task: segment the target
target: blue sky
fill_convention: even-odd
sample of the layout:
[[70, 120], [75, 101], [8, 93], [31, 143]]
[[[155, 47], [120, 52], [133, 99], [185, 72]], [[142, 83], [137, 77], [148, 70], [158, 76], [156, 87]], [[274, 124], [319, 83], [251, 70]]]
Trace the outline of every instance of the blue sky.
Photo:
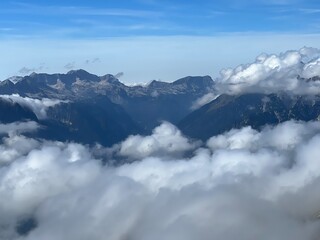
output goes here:
[[213, 36], [219, 34], [239, 32], [282, 32], [316, 33], [320, 31], [320, 1], [312, 0], [258, 0], [254, 1], [244, 0], [225, 0], [221, 1], [199, 0], [188, 1], [176, 0], [137, 0], [129, 1], [101, 0], [89, 1], [81, 0], [41, 1], [37, 0], [23, 1], [16, 1], [2, 0], [0, 4], [0, 33], [2, 37], [43, 37], [66, 38], [96, 38], [130, 36], [168, 36], [172, 35]]
[[216, 76], [221, 68], [234, 66], [238, 64], [253, 61], [256, 55], [262, 52], [275, 53], [305, 46], [320, 47], [320, 2], [315, 0], [231, 0], [217, 1], [147, 0], [118, 1], [112, 0], [68, 0], [44, 1], [36, 0], [22, 1], [0, 0], [0, 49], [2, 53], [0, 79], [15, 75], [29, 74], [33, 71], [64, 72], [74, 68], [84, 68], [98, 74], [124, 72], [124, 80], [128, 82], [145, 82], [154, 79], [169, 81], [188, 75], [211, 75]]

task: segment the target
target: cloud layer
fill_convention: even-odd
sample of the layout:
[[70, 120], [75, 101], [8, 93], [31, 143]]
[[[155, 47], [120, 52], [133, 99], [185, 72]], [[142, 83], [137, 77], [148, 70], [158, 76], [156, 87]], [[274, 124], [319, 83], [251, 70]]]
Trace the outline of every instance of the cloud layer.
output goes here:
[[221, 71], [221, 76], [217, 80], [217, 90], [219, 94], [225, 93], [232, 94], [239, 94], [251, 92], [268, 93], [276, 93], [284, 91], [295, 94], [320, 94], [320, 83], [319, 79], [311, 79], [320, 75], [320, 50], [318, 49], [305, 47], [297, 51], [290, 51], [277, 55], [262, 54], [256, 58], [256, 61], [250, 64], [240, 65], [233, 69], [225, 69]]
[[42, 99], [38, 99], [26, 97], [23, 97], [17, 94], [14, 94], [10, 95], [0, 95], [0, 99], [1, 98], [5, 100], [17, 103], [28, 108], [32, 110], [37, 117], [37, 118], [41, 119], [45, 119], [47, 117], [46, 112], [46, 110], [50, 107], [51, 107], [66, 101], [60, 101], [62, 100], [44, 98]]
[[[154, 130], [153, 135], [144, 138], [139, 136], [137, 145], [127, 147], [130, 142], [130, 138], [117, 147], [118, 154], [125, 149], [129, 149], [124, 157], [127, 163], [120, 166], [102, 165], [100, 160], [95, 158], [87, 147], [74, 143], [51, 142], [32, 139], [16, 134], [10, 134], [2, 139], [0, 160], [7, 159], [6, 163], [0, 166], [0, 239], [12, 240], [95, 239], [149, 239], [201, 239], [278, 239], [287, 240], [316, 239], [320, 233], [320, 223], [318, 219], [320, 197], [319, 190], [320, 179], [319, 166], [320, 123], [316, 122], [307, 123], [291, 121], [272, 127], [268, 127], [259, 132], [248, 127], [211, 138], [203, 147], [197, 146], [180, 134], [174, 126], [166, 123]], [[27, 219], [32, 219], [36, 223], [33, 230], [26, 235], [19, 236], [16, 227]], [[180, 151], [192, 151], [188, 158], [170, 153], [173, 145]], [[142, 151], [150, 140], [153, 151]], [[160, 130], [173, 133], [170, 139], [165, 134], [160, 134]], [[163, 154], [159, 155], [159, 148]]]

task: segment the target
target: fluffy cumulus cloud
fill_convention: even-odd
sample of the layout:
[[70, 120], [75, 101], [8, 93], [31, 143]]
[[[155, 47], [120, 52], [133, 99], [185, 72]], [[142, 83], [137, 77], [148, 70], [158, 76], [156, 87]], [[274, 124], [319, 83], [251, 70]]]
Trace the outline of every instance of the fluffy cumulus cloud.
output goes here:
[[[66, 239], [71, 240], [134, 239], [170, 239], [179, 240], [198, 239], [202, 240], [211, 239], [278, 239], [285, 240], [318, 239], [320, 232], [319, 212], [320, 208], [320, 161], [320, 122], [309, 123], [290, 121], [274, 127], [267, 127], [259, 132], [248, 127], [228, 132], [210, 139], [206, 144], [196, 147], [176, 130], [174, 126], [166, 123], [157, 128], [151, 136], [158, 141], [140, 137], [130, 148], [130, 138], [116, 148], [119, 154], [129, 148], [124, 157], [127, 163], [119, 166], [105, 165], [93, 156], [87, 147], [74, 143], [54, 142], [30, 139], [15, 132], [4, 136], [1, 142], [1, 160], [8, 159], [0, 163], [0, 240], [45, 240]], [[179, 151], [193, 152], [187, 155], [163, 154], [167, 157], [143, 150], [146, 142], [151, 141], [154, 151], [169, 152], [173, 145]], [[166, 136], [166, 132], [173, 134], [173, 139]]]
[[257, 57], [254, 63], [239, 66], [233, 69], [225, 69], [221, 71], [221, 76], [216, 81], [216, 88], [219, 93], [238, 94], [250, 92], [272, 93], [283, 92], [287, 92], [295, 94], [320, 94], [320, 78], [316, 78], [320, 76], [320, 49], [308, 48], [304, 47], [298, 51], [288, 51], [279, 55], [273, 55], [263, 54]]
[[1, 98], [5, 100], [17, 103], [28, 108], [32, 110], [39, 119], [43, 119], [46, 118], [46, 110], [50, 107], [51, 107], [66, 101], [63, 101], [55, 99], [50, 99], [46, 98], [40, 99], [31, 98], [27, 97], [23, 97], [17, 94], [14, 94], [10, 95], [0, 95], [0, 99]]
[[200, 143], [198, 142], [191, 141], [182, 135], [181, 131], [169, 122], [164, 122], [159, 126], [155, 128], [150, 136], [142, 136], [138, 135], [130, 136], [124, 141], [120, 144], [113, 147], [112, 151], [116, 151], [117, 155], [126, 157], [130, 157], [134, 159], [144, 158], [150, 156], [165, 156], [170, 155], [176, 156], [192, 150]]

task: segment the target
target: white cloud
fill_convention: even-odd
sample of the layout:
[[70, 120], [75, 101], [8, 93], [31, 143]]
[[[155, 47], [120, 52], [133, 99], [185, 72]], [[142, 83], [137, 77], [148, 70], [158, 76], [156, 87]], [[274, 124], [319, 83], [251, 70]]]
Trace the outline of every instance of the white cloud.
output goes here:
[[8, 135], [11, 137], [3, 137], [2, 142], [0, 146], [0, 166], [3, 164], [7, 164], [11, 162], [30, 151], [39, 145], [37, 141], [32, 139], [27, 140], [24, 136], [18, 135], [23, 133], [36, 131], [40, 126], [35, 122], [29, 121], [31, 122], [16, 122], [8, 124], [0, 124], [0, 135]]
[[11, 95], [0, 95], [0, 98], [17, 103], [28, 108], [32, 110], [39, 119], [43, 119], [47, 117], [46, 112], [47, 109], [63, 102], [67, 102], [61, 100], [44, 98], [42, 99], [38, 99], [26, 97], [21, 97], [21, 96], [17, 94], [13, 94]]
[[[18, 154], [5, 165], [0, 165], [0, 228], [0, 239], [25, 240], [50, 239], [98, 239], [142, 239], [201, 239], [281, 239], [286, 240], [315, 239], [320, 233], [320, 225], [317, 216], [320, 206], [320, 195], [318, 189], [320, 181], [319, 165], [320, 123], [316, 122], [307, 123], [291, 121], [272, 127], [267, 127], [260, 132], [247, 128], [232, 131], [211, 139], [207, 143], [208, 147], [198, 148], [188, 158], [155, 156], [144, 158], [140, 161], [130, 162], [131, 155], [126, 156], [129, 163], [119, 166], [102, 166], [99, 161], [93, 158], [89, 150], [83, 145], [33, 140], [21, 136], [13, 135], [7, 136], [0, 146], [7, 151], [17, 148]], [[26, 236], [17, 236], [15, 229], [17, 222], [26, 217], [34, 217], [38, 223], [35, 229]], [[156, 143], [160, 149], [166, 146], [165, 142], [172, 142], [171, 138], [161, 136]], [[153, 137], [161, 129], [170, 132], [175, 132], [173, 126], [165, 124], [153, 132]]]
[[6, 137], [2, 139], [2, 144], [0, 147], [0, 165], [7, 164], [11, 163], [12, 162], [22, 156], [23, 156], [28, 153], [32, 150], [40, 146], [39, 142], [33, 139], [27, 139], [26, 137], [18, 135], [10, 135], [10, 137]]
[[197, 146], [198, 142], [193, 142], [183, 136], [179, 129], [178, 130], [175, 126], [168, 122], [164, 122], [159, 126], [154, 129], [152, 135], [148, 136], [142, 136], [138, 135], [130, 136], [124, 141], [117, 146], [115, 148], [119, 155], [122, 156], [139, 159], [154, 155], [164, 156], [165, 155], [172, 155], [176, 156], [186, 152], [192, 150]]
[[210, 102], [214, 100], [218, 97], [220, 96], [216, 94], [210, 92], [199, 98], [192, 104], [191, 109], [194, 110], [195, 110]]
[[289, 121], [278, 125], [274, 127], [267, 126], [260, 132], [249, 127], [245, 127], [241, 129], [234, 129], [224, 134], [212, 137], [208, 140], [207, 145], [210, 149], [214, 150], [223, 149], [228, 149], [232, 150], [237, 149], [248, 149], [252, 151], [257, 150], [261, 148], [270, 147], [281, 150], [286, 150], [295, 148], [299, 144], [319, 132], [320, 132], [320, 126], [318, 122], [311, 122], [302, 124], [301, 122]]
[[17, 133], [29, 132], [37, 130], [39, 126], [38, 125], [36, 122], [30, 121], [28, 122], [17, 122], [6, 124], [0, 124], [0, 134]]
[[319, 76], [320, 72], [320, 50], [313, 48], [303, 48], [298, 51], [289, 51], [276, 55], [272, 54], [272, 55], [263, 54], [257, 57], [256, 61], [253, 63], [239, 66], [233, 69], [225, 69], [221, 71], [221, 77], [217, 79], [216, 86], [219, 93], [238, 94], [253, 92], [268, 93], [287, 92], [295, 94], [319, 94], [320, 81], [308, 81], [308, 78]]

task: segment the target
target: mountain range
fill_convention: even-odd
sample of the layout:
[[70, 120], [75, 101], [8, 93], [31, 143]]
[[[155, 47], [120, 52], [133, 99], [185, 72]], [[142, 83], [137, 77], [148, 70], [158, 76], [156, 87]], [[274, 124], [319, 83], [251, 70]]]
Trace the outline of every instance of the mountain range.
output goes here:
[[283, 93], [279, 94], [269, 94], [249, 93], [235, 96], [227, 95], [221, 95], [216, 99], [190, 114], [181, 121], [178, 126], [184, 133], [190, 137], [207, 141], [210, 137], [221, 134], [234, 128], [238, 129], [246, 126], [250, 126], [255, 129], [259, 129], [266, 125], [273, 125], [293, 119], [303, 121], [318, 120], [320, 112], [320, 96], [297, 96]]
[[89, 144], [98, 143], [108, 146], [123, 140], [130, 135], [137, 134], [148, 134], [163, 121], [167, 121], [177, 125], [184, 134], [190, 137], [205, 141], [212, 136], [219, 134], [234, 128], [238, 128], [249, 125], [256, 129], [268, 124], [276, 124], [291, 119], [308, 121], [317, 119], [320, 113], [320, 98], [316, 96], [311, 98], [307, 96], [294, 96], [288, 93], [268, 94], [250, 93], [232, 96], [223, 94], [196, 110], [191, 107], [202, 97], [215, 91], [215, 82], [210, 76], [185, 77], [171, 83], [158, 81], [153, 81], [145, 85], [128, 86], [122, 83], [113, 75], [98, 76], [82, 70], [74, 70], [64, 74], [54, 74], [36, 73], [23, 77], [13, 77], [0, 82], [0, 95], [9, 96], [16, 94], [23, 98], [42, 99], [60, 99], [61, 103], [46, 107], [46, 118], [40, 118], [34, 111], [23, 104], [0, 97], [0, 122], [5, 123], [30, 120], [37, 122], [42, 126], [34, 135], [46, 139], [64, 141], [74, 141]]

